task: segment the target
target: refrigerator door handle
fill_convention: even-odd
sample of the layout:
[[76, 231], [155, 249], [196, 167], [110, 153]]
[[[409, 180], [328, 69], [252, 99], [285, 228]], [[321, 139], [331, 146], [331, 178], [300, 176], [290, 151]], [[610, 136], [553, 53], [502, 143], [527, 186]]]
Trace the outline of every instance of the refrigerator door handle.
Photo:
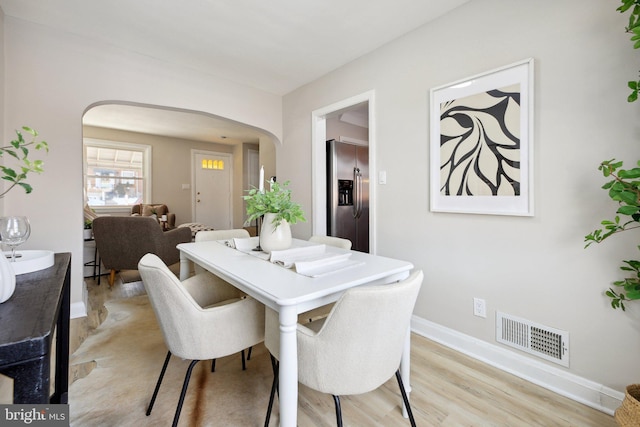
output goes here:
[[357, 219], [361, 217], [362, 211], [362, 174], [357, 166], [354, 170], [354, 182], [355, 192], [354, 196], [355, 200], [354, 207], [354, 218]]

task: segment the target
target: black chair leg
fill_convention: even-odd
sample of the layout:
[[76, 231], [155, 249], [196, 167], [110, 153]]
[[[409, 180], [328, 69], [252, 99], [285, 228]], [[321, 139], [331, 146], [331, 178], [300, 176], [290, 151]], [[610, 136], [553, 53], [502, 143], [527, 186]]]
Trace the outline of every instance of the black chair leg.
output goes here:
[[416, 425], [414, 417], [412, 413], [411, 407], [407, 396], [399, 370], [397, 371], [396, 372], [396, 376], [401, 393], [409, 418], [412, 427], [416, 427]]
[[216, 360], [217, 359], [212, 359], [212, 364], [211, 371], [212, 373], [215, 372]]
[[146, 416], [149, 416], [151, 412], [157, 396], [160, 386], [171, 356], [171, 352], [169, 350], [167, 354], [162, 369], [154, 390], [151, 400], [149, 404], [146, 412]]
[[279, 371], [279, 366], [275, 358], [271, 355], [272, 366], [274, 374], [274, 379], [273, 379], [269, 402], [264, 426], [267, 427], [269, 426], [270, 418], [275, 397], [276, 390], [278, 389]]
[[242, 365], [242, 369], [243, 371], [246, 370], [245, 353], [245, 351], [243, 350], [241, 350]]
[[188, 386], [193, 369], [200, 360], [193, 360], [190, 364], [187, 371], [183, 385], [181, 393], [178, 404], [172, 425], [172, 427], [177, 427], [179, 418]]
[[341, 427], [343, 426], [342, 422], [342, 418], [340, 402], [339, 396], [335, 395], [332, 395], [335, 403], [336, 416], [337, 422], [337, 427]]
[[247, 356], [247, 360], [250, 360], [252, 353], [252, 347], [249, 347]]

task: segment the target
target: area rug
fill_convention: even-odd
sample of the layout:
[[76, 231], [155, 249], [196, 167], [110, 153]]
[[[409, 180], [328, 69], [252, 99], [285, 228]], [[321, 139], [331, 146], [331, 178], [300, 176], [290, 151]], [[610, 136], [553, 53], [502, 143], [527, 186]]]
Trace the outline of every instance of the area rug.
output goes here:
[[[141, 277], [138, 270], [119, 270], [118, 275], [122, 283], [126, 283], [141, 282]], [[180, 273], [180, 264], [179, 262], [169, 266], [169, 269], [178, 277]]]
[[[95, 363], [95, 368], [85, 377], [74, 382], [69, 389], [70, 424], [77, 427], [88, 426], [93, 427], [171, 425], [186, 370], [189, 362], [172, 357], [152, 413], [147, 417], [145, 412], [167, 351], [154, 314], [146, 295], [109, 301], [105, 304], [108, 310], [108, 317], [82, 344], [72, 356], [71, 364]], [[194, 369], [180, 420], [179, 426], [258, 426], [263, 424], [269, 395], [272, 373], [269, 357], [265, 348], [262, 344], [253, 348], [251, 360], [247, 362], [247, 369], [242, 371], [240, 354], [233, 355], [216, 360], [216, 371], [211, 373], [211, 361], [201, 361]]]

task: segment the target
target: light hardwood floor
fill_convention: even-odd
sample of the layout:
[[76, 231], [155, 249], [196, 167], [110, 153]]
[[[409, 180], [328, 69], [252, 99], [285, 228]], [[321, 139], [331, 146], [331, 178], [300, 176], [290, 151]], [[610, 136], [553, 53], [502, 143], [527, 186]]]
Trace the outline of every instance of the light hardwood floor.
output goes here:
[[[616, 425], [613, 417], [566, 398], [468, 357], [416, 334], [412, 336], [411, 402], [418, 426], [583, 426], [604, 427]], [[400, 398], [397, 384], [394, 378], [377, 390], [363, 395], [342, 397], [343, 416], [346, 426], [408, 426], [409, 422], [400, 415]], [[107, 316], [102, 304], [109, 299], [127, 298], [145, 293], [140, 283], [123, 284], [119, 279], [110, 290], [105, 279], [100, 287], [88, 278], [88, 286], [91, 306], [95, 308], [86, 321], [72, 321], [72, 333], [78, 337], [75, 346], [81, 345], [83, 335], [91, 334], [93, 329]], [[312, 391], [301, 385], [298, 416], [300, 426], [334, 426], [336, 421], [331, 397]], [[88, 375], [93, 367], [89, 365], [72, 367], [72, 380]], [[246, 408], [255, 412], [255, 420], [263, 420], [264, 408], [262, 401], [254, 408]], [[262, 346], [254, 350], [255, 358], [267, 358], [266, 349]], [[222, 418], [201, 425], [233, 425]], [[104, 391], [104, 397], [109, 396], [109, 405], [118, 405], [109, 389]], [[278, 418], [276, 406], [271, 425], [277, 425]], [[268, 369], [268, 362], [254, 362], [263, 369]], [[143, 415], [141, 423], [147, 422]]]

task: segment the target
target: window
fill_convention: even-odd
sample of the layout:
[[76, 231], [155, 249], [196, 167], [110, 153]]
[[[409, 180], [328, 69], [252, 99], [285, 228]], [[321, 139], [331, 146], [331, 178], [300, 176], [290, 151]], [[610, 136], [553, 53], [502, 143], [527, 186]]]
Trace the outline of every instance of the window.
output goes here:
[[203, 159], [202, 162], [202, 169], [224, 170], [224, 160], [220, 159], [216, 160], [210, 159]]
[[150, 196], [151, 178], [150, 168], [151, 146], [145, 145], [84, 138], [84, 187], [88, 204], [91, 208], [129, 207], [135, 204], [144, 202]]

